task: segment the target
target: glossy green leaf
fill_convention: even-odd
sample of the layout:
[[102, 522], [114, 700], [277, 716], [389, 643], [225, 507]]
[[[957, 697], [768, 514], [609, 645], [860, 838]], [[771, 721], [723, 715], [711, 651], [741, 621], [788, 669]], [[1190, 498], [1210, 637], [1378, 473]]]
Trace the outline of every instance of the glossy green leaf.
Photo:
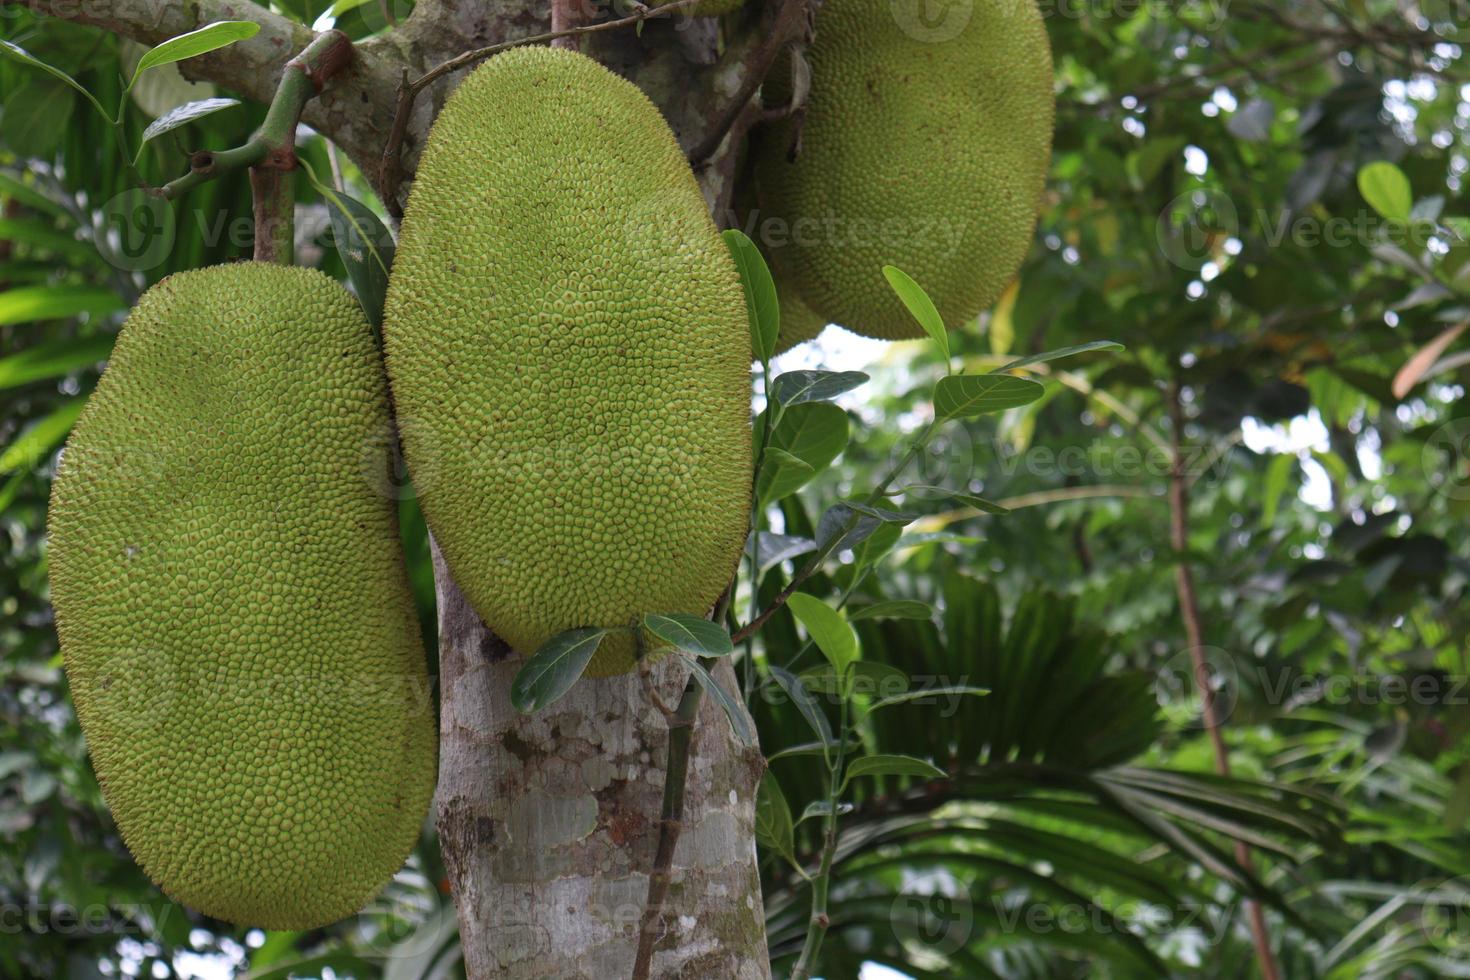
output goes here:
[[774, 665], [769, 668], [772, 677], [783, 691], [815, 734], [824, 745], [831, 746], [836, 744], [828, 720], [801, 680], [785, 669]]
[[927, 620], [933, 617], [934, 609], [926, 603], [915, 600], [891, 600], [860, 607], [850, 612], [849, 619], [853, 622], [868, 619], [896, 619]]
[[966, 686], [946, 686], [933, 688], [913, 689], [902, 694], [886, 697], [872, 703], [869, 707], [870, 711], [902, 704], [907, 704], [939, 698], [951, 698], [965, 696], [986, 696], [991, 692], [985, 688]]
[[381, 326], [389, 277], [396, 253], [393, 237], [381, 220], [370, 208], [353, 198], [330, 187], [316, 182], [313, 174], [313, 181], [326, 204], [333, 235], [333, 244], [342, 260], [361, 306], [375, 329]]
[[891, 754], [864, 755], [851, 761], [847, 768], [844, 786], [856, 778], [885, 775], [912, 776], [933, 779], [945, 778], [947, 774], [943, 770], [929, 762], [912, 756]]
[[67, 73], [39, 59], [20, 46], [8, 40], [0, 40], [0, 52], [21, 63], [41, 70], [60, 80], [85, 97], [104, 118], [111, 122], [112, 118], [87, 88], [83, 86]]
[[1396, 221], [1409, 221], [1413, 205], [1412, 190], [1408, 178], [1398, 166], [1385, 160], [1368, 164], [1360, 169], [1357, 176], [1357, 185], [1365, 201], [1384, 218]]
[[1112, 341], [1095, 341], [1017, 359], [989, 373], [996, 374], [1008, 372], [1014, 369], [1041, 363], [1049, 362], [1084, 353], [1099, 351], [1121, 351], [1126, 349], [1122, 344]]
[[787, 604], [797, 619], [806, 629], [812, 640], [836, 670], [843, 671], [858, 656], [858, 641], [856, 635], [849, 623], [835, 610], [821, 599], [806, 593], [797, 592], [787, 600]]
[[905, 494], [914, 493], [930, 499], [938, 498], [957, 501], [985, 513], [996, 515], [1010, 514], [1009, 508], [979, 496], [961, 491], [956, 491], [936, 486], [915, 484], [902, 488]]
[[911, 314], [932, 340], [947, 361], [950, 355], [949, 337], [941, 316], [932, 300], [917, 282], [905, 272], [891, 265], [884, 267], [882, 271], [890, 286]]
[[684, 657], [685, 661], [691, 669], [692, 675], [705, 691], [720, 705], [737, 737], [746, 745], [755, 745], [757, 740], [748, 715], [741, 703], [728, 691], [717, 680], [702, 664], [692, 658]]
[[[809, 819], [824, 818], [833, 812], [831, 805], [826, 800], [818, 800], [807, 805], [798, 821], [798, 824]], [[836, 809], [836, 813], [839, 817], [851, 813], [854, 809], [853, 804], [846, 802], [839, 802]]]
[[560, 698], [581, 676], [608, 630], [601, 628], [580, 628], [561, 633], [548, 640], [520, 669], [511, 683], [511, 703], [521, 712], [533, 712]]
[[772, 384], [772, 394], [776, 401], [787, 407], [807, 402], [830, 400], [867, 382], [870, 378], [866, 373], [854, 371], [836, 372], [813, 370], [804, 370], [784, 373], [776, 378]]
[[768, 363], [774, 353], [779, 333], [779, 308], [776, 288], [768, 266], [755, 243], [739, 229], [728, 229], [722, 232], [722, 237], [732, 256], [743, 285], [755, 359]]
[[755, 816], [755, 833], [758, 842], [795, 863], [792, 815], [786, 797], [773, 773], [768, 770], [763, 774], [757, 797]]
[[757, 482], [757, 489], [760, 499], [768, 502], [780, 499], [794, 492], [827, 467], [846, 447], [849, 435], [848, 414], [836, 406], [826, 402], [809, 402], [787, 408], [780, 422], [771, 433], [767, 455], [773, 449], [786, 453], [800, 461], [800, 467], [778, 455], [775, 463], [763, 466]]
[[85, 404], [85, 398], [75, 398], [66, 402], [24, 430], [15, 441], [0, 454], [0, 474], [33, 469], [49, 458], [51, 451], [64, 440]]
[[151, 122], [145, 129], [141, 137], [140, 146], [159, 136], [199, 119], [224, 109], [241, 104], [238, 99], [220, 97], [204, 99], [185, 103], [174, 108]]
[[139, 75], [151, 68], [192, 58], [255, 36], [260, 31], [260, 24], [250, 21], [227, 20], [214, 22], [190, 32], [168, 39], [145, 53], [139, 61], [129, 85], [135, 83]]
[[110, 290], [88, 287], [43, 286], [19, 288], [0, 293], [0, 326], [72, 317], [84, 313], [96, 316], [105, 315], [123, 307], [123, 300]]
[[[79, 266], [91, 266], [100, 265], [100, 257], [93, 245], [75, 238], [69, 233], [55, 230], [49, 220], [36, 220], [0, 217], [0, 240], [20, 243], [61, 256]], [[56, 287], [74, 291], [70, 287]]]
[[3, 109], [4, 128], [0, 133], [0, 140], [22, 157], [48, 157], [65, 134], [70, 123], [75, 101], [75, 92], [60, 79], [33, 77], [29, 82], [18, 87], [5, 98]]
[[53, 341], [28, 348], [12, 356], [0, 358], [0, 389], [12, 387], [62, 375], [91, 366], [108, 358], [116, 337], [111, 334], [101, 334], [85, 338]]
[[643, 617], [643, 625], [650, 632], [685, 653], [703, 657], [721, 657], [733, 654], [734, 648], [729, 633], [721, 626], [707, 619], [687, 614], [648, 614]]
[[1045, 391], [1044, 386], [1037, 382], [1008, 375], [987, 374], [983, 375], [959, 375], [942, 378], [936, 385], [934, 397], [936, 419], [973, 418], [1026, 405], [1042, 397]]

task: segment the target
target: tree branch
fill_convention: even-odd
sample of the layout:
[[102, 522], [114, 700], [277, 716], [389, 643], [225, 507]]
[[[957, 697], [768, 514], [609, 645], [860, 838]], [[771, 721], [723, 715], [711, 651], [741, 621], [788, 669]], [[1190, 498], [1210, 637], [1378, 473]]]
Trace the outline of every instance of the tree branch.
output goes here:
[[[417, 96], [441, 77], [472, 65], [503, 51], [518, 47], [634, 26], [648, 20], [666, 17], [682, 9], [693, 6], [701, 0], [674, 0], [655, 9], [637, 3], [634, 14], [619, 19], [552, 30], [548, 32], [505, 41], [467, 51], [439, 64], [411, 82], [404, 76], [396, 87], [396, 108], [391, 129], [378, 166], [380, 196], [385, 203], [395, 201], [401, 177], [400, 158], [402, 144], [407, 132]], [[555, 16], [557, 8], [555, 3], [552, 10]]]
[[[1189, 500], [1185, 456], [1182, 446], [1185, 419], [1180, 386], [1176, 380], [1170, 384], [1166, 397], [1171, 424], [1171, 465], [1169, 487], [1171, 544], [1176, 553], [1176, 583], [1181, 615], [1184, 622], [1194, 678], [1202, 703], [1203, 722], [1211, 739], [1216, 771], [1224, 777], [1231, 774], [1228, 749], [1223, 740], [1222, 725], [1205, 655], [1202, 623], [1191, 563], [1186, 556], [1189, 536]], [[1271, 946], [1269, 934], [1260, 903], [1248, 898], [1245, 903], [1257, 959], [1264, 980], [1278, 980], [1280, 974]], [[1248, 846], [1238, 838], [1234, 843], [1236, 862], [1250, 873], [1253, 864]]]
[[[317, 35], [309, 28], [252, 3], [235, 0], [199, 0], [187, 4], [171, 0], [117, 0], [83, 3], [72, 0], [19, 0], [19, 4], [39, 14], [101, 28], [150, 46], [218, 20], [246, 20], [262, 25], [256, 36], [178, 64], [186, 78], [216, 82], [251, 100], [270, 104], [287, 61], [310, 44]], [[392, 118], [393, 88], [406, 62], [393, 37], [372, 39], [356, 45], [351, 64], [339, 72], [332, 86], [306, 106], [300, 120], [329, 137], [359, 165], [371, 173]], [[208, 179], [208, 172], [193, 180]], [[221, 164], [216, 153], [213, 166]]]

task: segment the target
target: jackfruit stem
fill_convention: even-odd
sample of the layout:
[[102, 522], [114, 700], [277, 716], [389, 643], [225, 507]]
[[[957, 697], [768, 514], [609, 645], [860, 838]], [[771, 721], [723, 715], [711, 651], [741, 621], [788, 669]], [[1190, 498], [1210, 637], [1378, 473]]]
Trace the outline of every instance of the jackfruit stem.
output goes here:
[[397, 194], [401, 178], [401, 151], [417, 96], [426, 88], [442, 77], [512, 48], [556, 41], [560, 39], [639, 25], [644, 21], [662, 18], [694, 6], [704, 0], [675, 0], [657, 7], [651, 7], [635, 1], [631, 15], [618, 19], [557, 29], [544, 33], [511, 40], [464, 52], [439, 64], [411, 82], [405, 69], [397, 91], [397, 103], [394, 120], [379, 164], [378, 189], [380, 198], [395, 216], [401, 218], [402, 213]]
[[247, 167], [289, 171], [296, 166], [294, 143], [296, 128], [305, 105], [351, 62], [354, 50], [351, 39], [341, 31], [331, 30], [318, 35], [285, 65], [282, 76], [262, 124], [244, 145], [226, 150], [196, 152], [190, 156], [190, 172], [159, 188], [150, 188], [149, 193], [172, 201], [209, 179]]

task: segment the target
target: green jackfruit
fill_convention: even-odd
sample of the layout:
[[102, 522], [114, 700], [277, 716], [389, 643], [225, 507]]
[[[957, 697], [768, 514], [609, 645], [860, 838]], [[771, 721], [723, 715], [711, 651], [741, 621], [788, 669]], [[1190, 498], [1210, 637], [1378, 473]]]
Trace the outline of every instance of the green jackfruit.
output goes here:
[[797, 346], [818, 336], [828, 324], [828, 320], [815, 313], [802, 299], [797, 291], [777, 281], [780, 324], [775, 352], [777, 356]]
[[264, 928], [310, 929], [352, 915], [398, 870], [417, 839], [436, 781], [436, 736], [422, 644], [398, 540], [395, 502], [386, 495], [391, 434], [385, 379], [369, 325], [348, 293], [317, 271], [244, 262], [177, 274], [149, 289], [127, 320], [104, 375], [71, 434], [53, 490], [49, 519], [51, 588], [67, 676], [100, 783], [124, 840], [144, 870], [173, 899], [216, 918]]
[[[951, 327], [958, 326], [994, 302], [1014, 276], [1029, 247], [1049, 160], [1054, 108], [1051, 56], [1045, 28], [1034, 0], [954, 5], [936, 23], [917, 18], [913, 7], [884, 0], [827, 0], [817, 15], [814, 42], [810, 49], [811, 89], [797, 160], [788, 158], [794, 135], [791, 120], [767, 128], [756, 151], [756, 185], [762, 220], [779, 217], [790, 228], [789, 241], [772, 250], [772, 263], [815, 313], [865, 335], [891, 340], [924, 336], [881, 275], [884, 264], [896, 265], [922, 283]], [[766, 84], [768, 105], [786, 101], [789, 70], [778, 65]]]
[[[643, 612], [708, 613], [732, 577], [746, 536], [751, 469], [749, 416], [751, 347], [741, 284], [675, 139], [657, 110], [637, 88], [585, 57], [565, 50], [526, 47], [499, 54], [474, 71], [452, 95], [432, 128], [406, 210], [386, 304], [385, 331], [388, 365], [409, 468], [432, 532], [467, 599], [493, 631], [527, 655], [556, 633], [576, 627], [627, 627]], [[607, 637], [588, 669], [595, 676], [627, 670], [634, 662], [635, 642], [627, 632]]]

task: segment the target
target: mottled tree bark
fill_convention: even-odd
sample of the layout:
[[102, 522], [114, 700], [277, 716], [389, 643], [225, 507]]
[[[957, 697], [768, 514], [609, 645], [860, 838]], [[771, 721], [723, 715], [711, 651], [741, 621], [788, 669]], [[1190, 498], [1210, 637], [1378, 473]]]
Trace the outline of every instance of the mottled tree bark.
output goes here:
[[[581, 682], [564, 698], [535, 716], [520, 715], [509, 703], [510, 682], [523, 659], [487, 630], [463, 599], [436, 550], [435, 567], [440, 622], [441, 752], [437, 823], [454, 894], [468, 974], [480, 978], [605, 978], [625, 976], [630, 970], [657, 840], [668, 730], [637, 675]], [[695, 733], [685, 812], [653, 973], [660, 978], [768, 978], [769, 970], [754, 840], [754, 799], [762, 765], [758, 751], [740, 746], [718, 706], [705, 698]], [[398, 83], [467, 50], [548, 30], [550, 5], [500, 0], [420, 0], [404, 25], [357, 46], [351, 66], [307, 106], [302, 120], [331, 138], [366, 173], [374, 176], [393, 121]], [[646, 23], [640, 37], [631, 30], [584, 36], [580, 49], [636, 83], [659, 105], [685, 149], [698, 144], [728, 111], [777, 12], [763, 3], [742, 22], [729, 22], [722, 40], [714, 20], [681, 16]], [[234, 0], [22, 0], [40, 13], [97, 25], [150, 45], [223, 18], [261, 22], [258, 36], [180, 65], [186, 77], [215, 81], [253, 99], [269, 102], [285, 61], [311, 41], [312, 32], [252, 3]], [[418, 100], [403, 147], [402, 205], [430, 122], [462, 74], [434, 85]], [[721, 214], [728, 204], [737, 154], [726, 146], [697, 174], [711, 209]], [[667, 701], [676, 701], [688, 672], [671, 657], [652, 667], [652, 682]], [[733, 689], [734, 677], [727, 664], [716, 674]], [[599, 19], [616, 15], [597, 4], [590, 9]]]
[[[613, 978], [629, 976], [656, 846], [667, 726], [643, 692], [637, 675], [581, 681], [566, 697], [534, 716], [519, 715], [507, 694], [521, 660], [485, 629], [459, 593], [436, 550], [443, 705], [438, 813], [442, 847], [458, 906], [467, 967], [471, 977]], [[760, 757], [730, 738], [730, 726], [713, 699], [705, 699], [698, 719], [688, 780], [685, 819], [653, 975], [694, 979], [769, 977], [753, 831], [753, 791], [760, 774]], [[654, 683], [668, 702], [677, 700], [688, 672], [669, 659], [653, 668]], [[733, 672], [726, 665], [721, 680], [733, 686]]]

